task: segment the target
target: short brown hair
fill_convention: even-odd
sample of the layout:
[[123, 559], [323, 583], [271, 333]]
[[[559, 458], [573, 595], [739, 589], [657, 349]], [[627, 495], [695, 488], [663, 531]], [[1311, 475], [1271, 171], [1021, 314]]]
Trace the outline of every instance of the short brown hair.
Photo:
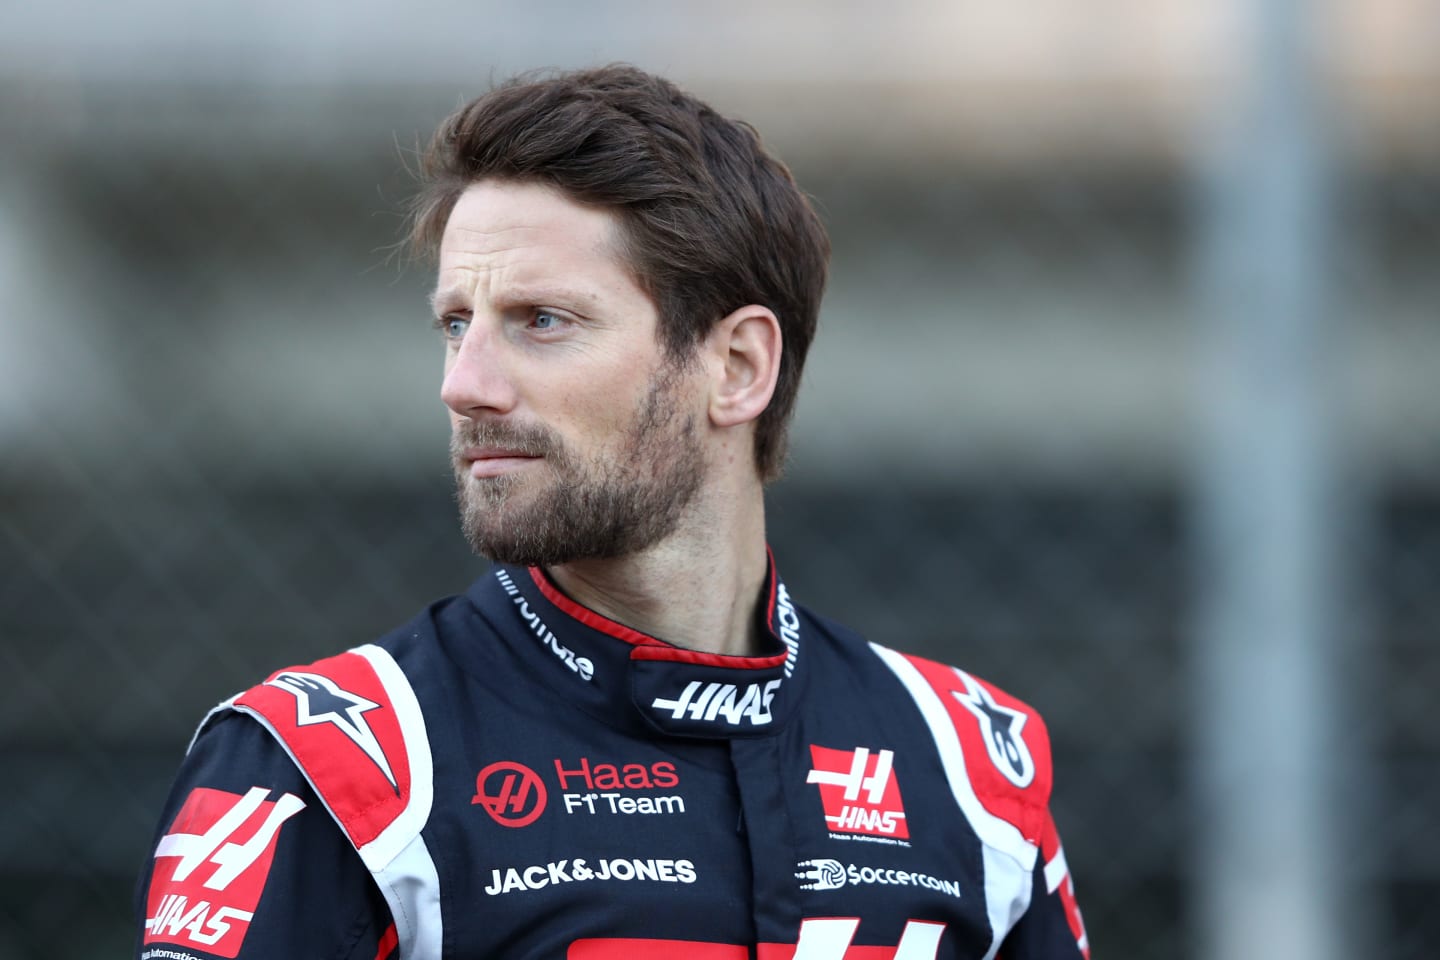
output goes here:
[[814, 335], [827, 272], [830, 244], [819, 218], [784, 164], [765, 150], [755, 129], [743, 122], [728, 119], [668, 81], [626, 64], [545, 76], [521, 76], [462, 106], [441, 124], [422, 160], [422, 187], [412, 206], [411, 243], [418, 252], [434, 255], [455, 202], [468, 185], [489, 178], [547, 183], [575, 200], [614, 209], [619, 216], [626, 255], [637, 280], [658, 306], [663, 344], [673, 358], [687, 357], [718, 320], [748, 303], [766, 306], [778, 316], [784, 342], [775, 396], [756, 423], [755, 463], [763, 481], [776, 479], [784, 463], [787, 427], [794, 406], [805, 356]]

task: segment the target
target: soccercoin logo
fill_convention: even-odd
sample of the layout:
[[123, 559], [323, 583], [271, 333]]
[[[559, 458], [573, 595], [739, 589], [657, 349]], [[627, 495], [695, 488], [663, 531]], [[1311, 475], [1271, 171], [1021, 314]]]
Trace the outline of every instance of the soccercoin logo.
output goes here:
[[845, 866], [835, 859], [822, 858], [797, 862], [796, 879], [802, 881], [800, 890], [833, 890], [843, 888], [847, 882]]
[[481, 805], [495, 822], [509, 828], [524, 827], [534, 822], [544, 810], [547, 800], [546, 788], [538, 775], [525, 765], [509, 761], [503, 761], [489, 764], [479, 772], [476, 779], [476, 793], [470, 803]]

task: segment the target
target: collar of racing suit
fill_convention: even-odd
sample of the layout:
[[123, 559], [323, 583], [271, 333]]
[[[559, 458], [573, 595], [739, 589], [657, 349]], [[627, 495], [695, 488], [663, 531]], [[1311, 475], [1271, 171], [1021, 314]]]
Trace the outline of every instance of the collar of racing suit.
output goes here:
[[532, 666], [534, 673], [586, 712], [608, 724], [697, 738], [763, 737], [781, 728], [798, 701], [802, 630], [799, 615], [769, 555], [767, 575], [757, 611], [757, 628], [766, 649], [757, 656], [732, 656], [704, 653], [682, 648], [609, 619], [567, 597], [539, 567], [498, 566], [473, 586], [468, 597], [492, 623], [511, 652]]

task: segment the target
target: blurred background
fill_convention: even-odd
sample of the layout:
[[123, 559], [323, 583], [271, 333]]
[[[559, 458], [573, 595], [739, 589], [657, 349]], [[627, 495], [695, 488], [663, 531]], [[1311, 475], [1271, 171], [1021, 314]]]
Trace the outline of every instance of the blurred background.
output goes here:
[[416, 150], [447, 112], [519, 69], [632, 61], [755, 123], [815, 199], [835, 242], [832, 281], [799, 409], [789, 476], [770, 492], [771, 539], [794, 596], [886, 644], [958, 663], [1009, 688], [1046, 714], [1055, 744], [1058, 819], [1097, 958], [1433, 958], [1440, 949], [1440, 723], [1440, 153], [1440, 4], [1431, 0], [1166, 0], [585, 2], [206, 2], [56, 0], [0, 6], [0, 771], [0, 959], [123, 957], [132, 943], [131, 890], [189, 733], [209, 706], [274, 670], [366, 641], [482, 572], [456, 532], [438, 386], [441, 352], [423, 301], [432, 278], [394, 255]]

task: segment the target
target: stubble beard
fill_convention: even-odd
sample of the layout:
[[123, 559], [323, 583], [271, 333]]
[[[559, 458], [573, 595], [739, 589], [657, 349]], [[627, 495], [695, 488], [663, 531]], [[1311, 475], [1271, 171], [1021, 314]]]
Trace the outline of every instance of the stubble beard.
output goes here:
[[[656, 375], [623, 441], [587, 460], [579, 458], [554, 434], [541, 426], [465, 421], [452, 433], [451, 450], [462, 529], [473, 550], [499, 563], [532, 566], [551, 566], [589, 559], [608, 559], [635, 553], [673, 534], [703, 483], [705, 463], [693, 416], [681, 413], [676, 395], [677, 370], [665, 369]], [[543, 477], [534, 469], [487, 478], [472, 478], [460, 454], [468, 446], [498, 446], [542, 458]]]

